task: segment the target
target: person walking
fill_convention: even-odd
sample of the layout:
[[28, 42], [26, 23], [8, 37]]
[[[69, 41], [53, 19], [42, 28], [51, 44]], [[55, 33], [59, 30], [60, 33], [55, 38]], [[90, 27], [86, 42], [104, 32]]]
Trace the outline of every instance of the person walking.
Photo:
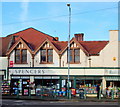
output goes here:
[[112, 87], [110, 85], [107, 89], [107, 97], [110, 98], [111, 96], [111, 91]]
[[96, 88], [97, 93], [97, 97], [99, 100], [100, 88], [100, 84], [98, 84]]

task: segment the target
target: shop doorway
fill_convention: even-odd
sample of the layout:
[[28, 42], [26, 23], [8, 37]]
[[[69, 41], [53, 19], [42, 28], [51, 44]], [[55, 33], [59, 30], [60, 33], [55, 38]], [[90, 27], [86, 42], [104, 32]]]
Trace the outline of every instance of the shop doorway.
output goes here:
[[19, 90], [19, 79], [11, 79], [11, 86], [10, 84], [11, 90], [10, 91], [11, 95], [17, 95]]

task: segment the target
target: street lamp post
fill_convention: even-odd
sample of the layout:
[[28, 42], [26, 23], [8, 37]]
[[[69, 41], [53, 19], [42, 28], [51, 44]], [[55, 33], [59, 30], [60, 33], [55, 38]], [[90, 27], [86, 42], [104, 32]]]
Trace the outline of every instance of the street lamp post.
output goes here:
[[68, 39], [68, 75], [67, 86], [67, 90], [68, 94], [67, 92], [68, 98], [69, 100], [70, 98], [70, 88], [69, 90], [70, 86], [70, 82], [69, 84], [70, 80], [70, 36], [71, 28], [70, 30], [71, 26], [71, 9], [70, 4], [67, 4], [67, 5], [69, 8], [69, 26]]

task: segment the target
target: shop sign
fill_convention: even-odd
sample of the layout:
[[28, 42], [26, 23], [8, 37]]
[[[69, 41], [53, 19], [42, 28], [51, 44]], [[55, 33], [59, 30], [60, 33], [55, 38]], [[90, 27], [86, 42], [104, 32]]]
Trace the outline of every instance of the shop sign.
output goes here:
[[[9, 69], [9, 75], [68, 75], [68, 70], [66, 69], [11, 69], [13, 68]], [[83, 69], [85, 70], [81, 69], [71, 69], [70, 71], [70, 75], [118, 75], [119, 71], [118, 69]]]
[[13, 67], [13, 63], [14, 65], [13, 61], [10, 61], [10, 67]]
[[46, 72], [44, 70], [34, 69], [12, 69], [8, 71], [11, 73], [9, 74], [17, 74], [15, 75], [19, 74], [17, 75], [22, 74], [27, 74], [32, 75], [30, 74], [34, 75], [39, 74], [44, 74]]
[[116, 75], [117, 74], [118, 75], [119, 74], [119, 70], [117, 69], [105, 69], [105, 75]]

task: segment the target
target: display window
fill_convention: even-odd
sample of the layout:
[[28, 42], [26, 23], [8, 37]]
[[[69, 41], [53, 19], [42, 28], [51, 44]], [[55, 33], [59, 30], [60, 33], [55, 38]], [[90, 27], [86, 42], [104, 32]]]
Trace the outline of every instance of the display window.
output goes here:
[[2, 81], [2, 88], [1, 86], [2, 91], [2, 95], [10, 95], [10, 81]]
[[29, 88], [30, 84], [30, 80], [28, 79], [23, 79], [22, 82], [22, 95], [29, 95], [29, 90], [30, 86]]
[[87, 94], [96, 94], [97, 93], [96, 88], [99, 83], [100, 85], [102, 81], [100, 80], [76, 80], [76, 89], [84, 89], [85, 90]]

